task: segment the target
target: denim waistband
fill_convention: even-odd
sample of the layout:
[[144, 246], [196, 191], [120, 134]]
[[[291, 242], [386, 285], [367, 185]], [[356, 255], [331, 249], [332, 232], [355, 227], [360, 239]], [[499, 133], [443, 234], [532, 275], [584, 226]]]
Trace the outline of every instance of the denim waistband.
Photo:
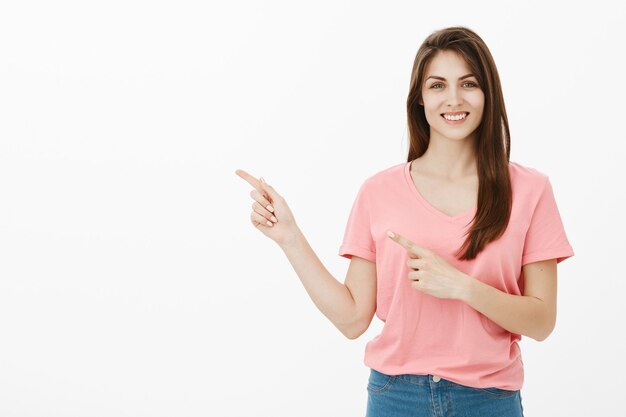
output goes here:
[[[419, 375], [421, 374], [400, 374], [398, 375], [389, 375], [396, 379], [404, 381], [412, 384], [428, 386], [433, 385], [445, 386], [460, 385], [437, 375], [429, 374]], [[376, 372], [385, 375], [387, 375], [376, 370], [372, 368], [372, 372]]]

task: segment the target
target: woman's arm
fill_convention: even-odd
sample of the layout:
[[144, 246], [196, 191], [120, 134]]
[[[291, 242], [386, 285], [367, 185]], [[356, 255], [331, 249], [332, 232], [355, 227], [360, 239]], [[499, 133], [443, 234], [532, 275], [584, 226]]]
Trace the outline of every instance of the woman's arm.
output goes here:
[[557, 272], [555, 259], [528, 264], [523, 267], [523, 271], [525, 282], [524, 295], [520, 296], [506, 293], [497, 289], [474, 278], [470, 277], [468, 290], [462, 295], [460, 299], [508, 331], [530, 337], [538, 341], [543, 341], [548, 337], [554, 328], [556, 320], [556, 282]]
[[554, 328], [556, 317], [556, 259], [530, 263], [523, 266], [522, 271], [525, 280], [524, 295], [520, 296], [503, 292], [457, 269], [432, 251], [416, 244], [401, 235], [388, 231], [388, 236], [408, 251], [409, 257], [407, 264], [411, 270], [407, 276], [412, 280], [411, 286], [425, 293], [436, 297], [456, 299], [464, 302], [510, 332], [525, 335], [539, 341], [545, 340]]
[[[360, 302], [361, 309], [356, 303], [349, 288], [334, 278], [325, 267], [311, 247], [299, 228], [292, 238], [280, 245], [305, 288], [310, 297], [319, 310], [349, 339], [354, 339], [364, 332], [363, 327], [367, 328], [373, 315], [369, 313], [368, 302]], [[352, 289], [360, 294], [368, 293], [356, 287]], [[361, 299], [366, 300], [372, 297], [364, 295]], [[374, 282], [374, 298], [375, 296], [375, 280]], [[368, 316], [370, 321], [365, 322]]]
[[236, 174], [245, 180], [255, 188], [250, 192], [254, 200], [251, 221], [255, 227], [278, 244], [285, 253], [315, 305], [349, 339], [357, 338], [368, 328], [376, 309], [376, 275], [375, 262], [357, 257], [352, 258], [344, 285], [337, 281], [326, 269], [310, 246], [296, 223], [295, 219], [285, 199], [271, 186], [261, 179], [257, 179], [243, 170], [236, 170]]

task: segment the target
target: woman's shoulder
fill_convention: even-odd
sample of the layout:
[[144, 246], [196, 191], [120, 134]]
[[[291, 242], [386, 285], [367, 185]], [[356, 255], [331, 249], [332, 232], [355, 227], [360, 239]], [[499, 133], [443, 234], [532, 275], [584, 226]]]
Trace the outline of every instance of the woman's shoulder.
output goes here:
[[545, 182], [548, 177], [548, 175], [536, 168], [513, 161], [509, 161], [509, 170], [510, 174], [511, 182], [517, 184], [525, 184], [533, 187], [541, 184]]
[[407, 162], [404, 162], [390, 166], [375, 168], [372, 173], [365, 177], [363, 182], [363, 186], [368, 187], [375, 187], [386, 186], [392, 183], [397, 183], [400, 178], [404, 175], [404, 172]]

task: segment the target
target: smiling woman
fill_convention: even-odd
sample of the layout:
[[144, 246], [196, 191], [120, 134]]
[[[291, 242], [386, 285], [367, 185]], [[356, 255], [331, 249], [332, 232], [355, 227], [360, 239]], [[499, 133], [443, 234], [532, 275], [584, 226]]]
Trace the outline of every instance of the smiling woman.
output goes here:
[[367, 416], [431, 416], [434, 408], [440, 415], [519, 417], [523, 415], [521, 391], [525, 375], [519, 342], [523, 336], [543, 341], [553, 329], [556, 316], [556, 264], [574, 255], [564, 230], [548, 175], [510, 160], [509, 128], [497, 69], [487, 46], [476, 33], [465, 27], [449, 27], [432, 33], [420, 46], [413, 65], [407, 101], [407, 121], [411, 138], [407, 160], [368, 176], [356, 193], [338, 254], [351, 260], [343, 285], [331, 275], [308, 244], [283, 196], [271, 186], [239, 169], [237, 173], [253, 187], [252, 224], [281, 247], [315, 305], [348, 339], [356, 339], [367, 330], [375, 314], [385, 324], [381, 333], [367, 343], [364, 362], [369, 368]]
[[[408, 158], [417, 177], [415, 181], [427, 184], [440, 179], [454, 180], [474, 177], [478, 186], [476, 198], [479, 204], [475, 222], [463, 246], [465, 251], [461, 259], [473, 259], [487, 243], [494, 240], [502, 234], [508, 223], [512, 202], [511, 184], [507, 165], [510, 157], [510, 137], [507, 117], [496, 65], [484, 41], [474, 32], [466, 28], [458, 27], [437, 31], [426, 39], [418, 51], [414, 63], [407, 102], [407, 112], [411, 143]], [[445, 196], [434, 195], [433, 198], [455, 199], [455, 195]], [[450, 152], [444, 156], [443, 151], [449, 148]]]

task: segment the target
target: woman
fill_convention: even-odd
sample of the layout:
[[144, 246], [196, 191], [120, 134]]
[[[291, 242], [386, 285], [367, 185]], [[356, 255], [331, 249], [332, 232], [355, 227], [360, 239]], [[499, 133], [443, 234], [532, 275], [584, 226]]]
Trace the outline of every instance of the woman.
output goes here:
[[553, 330], [556, 318], [557, 263], [575, 255], [564, 230], [548, 176], [535, 169], [510, 161], [509, 128], [497, 69], [487, 46], [476, 33], [464, 27], [450, 27], [432, 33], [419, 48], [413, 67], [407, 105], [410, 146], [407, 161], [369, 176], [359, 189], [349, 217], [339, 255], [352, 259], [343, 285], [326, 270], [301, 233], [285, 201], [274, 188], [240, 170], [235, 172], [254, 186], [252, 224], [281, 246], [315, 304], [347, 338], [354, 339], [365, 333], [375, 313], [385, 323], [382, 333], [367, 343], [364, 362], [369, 368], [367, 416], [522, 416], [521, 390], [524, 374], [519, 342], [522, 334], [542, 342]]

